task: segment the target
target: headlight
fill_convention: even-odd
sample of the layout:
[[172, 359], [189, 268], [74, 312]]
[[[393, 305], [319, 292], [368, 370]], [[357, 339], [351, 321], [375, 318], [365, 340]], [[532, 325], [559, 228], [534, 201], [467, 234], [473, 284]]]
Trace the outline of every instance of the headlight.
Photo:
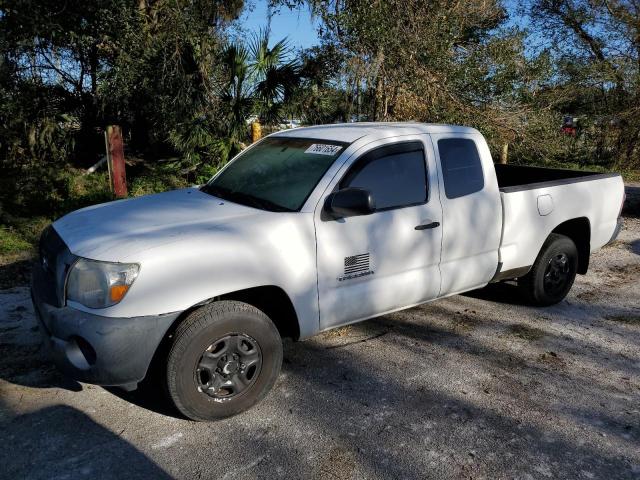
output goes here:
[[69, 274], [66, 289], [66, 299], [77, 302], [89, 308], [105, 308], [116, 304], [122, 300], [131, 286], [138, 274], [139, 270], [139, 264], [113, 263], [89, 260], [82, 258], [75, 262]]

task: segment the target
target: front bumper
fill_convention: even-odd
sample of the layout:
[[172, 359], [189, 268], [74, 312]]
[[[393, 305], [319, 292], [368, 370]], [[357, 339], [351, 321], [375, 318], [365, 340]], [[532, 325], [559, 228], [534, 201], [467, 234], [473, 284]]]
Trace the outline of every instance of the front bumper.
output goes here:
[[123, 318], [105, 317], [88, 313], [66, 306], [59, 307], [47, 303], [47, 291], [51, 291], [50, 281], [37, 264], [33, 269], [31, 292], [33, 302], [40, 329], [43, 335], [45, 344], [56, 366], [65, 374], [79, 381], [107, 386], [122, 386], [128, 389], [133, 388], [145, 377], [155, 351], [174, 320], [178, 317], [179, 312], [164, 315]]

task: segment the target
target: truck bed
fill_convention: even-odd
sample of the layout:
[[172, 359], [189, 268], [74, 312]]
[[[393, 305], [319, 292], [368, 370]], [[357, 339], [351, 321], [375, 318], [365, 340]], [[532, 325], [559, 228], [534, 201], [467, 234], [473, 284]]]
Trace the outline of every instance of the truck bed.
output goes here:
[[495, 168], [500, 191], [507, 193], [544, 187], [548, 187], [562, 185], [618, 176], [618, 174], [612, 173], [603, 173], [575, 170], [501, 164], [495, 164]]
[[615, 232], [624, 192], [622, 178], [617, 174], [601, 173], [545, 168], [496, 164], [495, 169], [503, 207], [503, 226], [501, 244], [499, 254], [502, 272], [507, 276], [509, 271], [516, 277], [526, 272], [533, 263], [547, 236], [560, 225], [569, 220], [578, 221], [589, 241], [589, 250], [594, 250], [606, 244]]

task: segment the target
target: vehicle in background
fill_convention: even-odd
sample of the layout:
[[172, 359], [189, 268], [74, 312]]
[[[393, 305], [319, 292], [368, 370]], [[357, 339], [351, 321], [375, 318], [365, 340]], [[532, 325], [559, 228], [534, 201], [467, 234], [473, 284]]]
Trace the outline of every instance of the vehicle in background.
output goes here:
[[303, 122], [299, 119], [292, 119], [294, 118], [286, 120], [286, 121], [279, 124], [279, 128], [282, 130], [297, 128], [301, 127]]

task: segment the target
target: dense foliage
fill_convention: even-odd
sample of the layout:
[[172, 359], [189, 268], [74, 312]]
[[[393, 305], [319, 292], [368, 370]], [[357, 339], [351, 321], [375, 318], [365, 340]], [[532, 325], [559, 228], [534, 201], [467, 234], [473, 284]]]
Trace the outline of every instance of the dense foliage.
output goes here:
[[[292, 51], [286, 40], [270, 39], [266, 31], [238, 40], [230, 28], [248, 6], [241, 0], [65, 0], [1, 0], [0, 11], [0, 223], [13, 225], [18, 217], [38, 215], [51, 216], [110, 196], [103, 174], [80, 174], [104, 154], [104, 126], [118, 123], [125, 131], [131, 193], [140, 194], [202, 181], [249, 141], [249, 123], [257, 119], [268, 128], [275, 128], [292, 117], [308, 124], [360, 121], [415, 121], [459, 123], [475, 126], [486, 135], [496, 158], [508, 156], [509, 161], [634, 171], [640, 166], [640, 4], [635, 0], [528, 0], [509, 10], [502, 0], [271, 0], [272, 9], [310, 8], [320, 26], [320, 44], [306, 51]], [[563, 117], [576, 118], [562, 129]]]
[[[637, 170], [640, 165], [639, 135], [640, 49], [640, 3], [634, 0], [527, 0], [508, 11], [501, 0], [393, 0], [377, 1], [355, 0], [317, 0], [310, 3], [322, 21], [324, 54], [331, 52], [341, 69], [333, 76], [342, 94], [342, 119], [358, 119], [463, 123], [477, 127], [488, 137], [495, 157], [509, 153], [508, 161]], [[565, 116], [570, 119], [563, 133], [562, 128]]]

